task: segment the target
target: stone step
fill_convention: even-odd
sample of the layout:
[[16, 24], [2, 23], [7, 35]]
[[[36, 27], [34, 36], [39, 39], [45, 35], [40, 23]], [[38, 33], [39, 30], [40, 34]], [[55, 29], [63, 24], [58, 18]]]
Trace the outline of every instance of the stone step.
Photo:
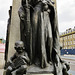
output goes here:
[[22, 74], [25, 75], [55, 75], [53, 74]]
[[49, 65], [48, 67], [44, 68], [39, 68], [41, 67], [34, 65], [32, 65], [28, 67], [27, 70], [26, 75], [27, 73], [30, 74], [28, 73], [33, 74], [40, 74], [38, 73], [43, 74], [49, 74], [54, 72], [54, 70], [53, 65]]

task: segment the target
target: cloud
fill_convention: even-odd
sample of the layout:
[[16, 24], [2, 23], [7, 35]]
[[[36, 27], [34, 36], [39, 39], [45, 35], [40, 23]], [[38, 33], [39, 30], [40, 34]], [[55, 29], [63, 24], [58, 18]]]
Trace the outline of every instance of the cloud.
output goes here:
[[60, 33], [62, 31], [64, 31], [69, 28], [73, 28], [75, 25], [75, 10], [74, 12], [75, 8], [75, 0], [57, 0], [57, 7], [58, 17], [59, 29]]
[[6, 20], [8, 17], [8, 11], [10, 7], [11, 4], [12, 6], [12, 0], [0, 0], [0, 20]]
[[75, 25], [75, 21], [71, 21], [73, 22], [64, 22], [60, 23], [59, 28], [59, 32], [65, 32], [67, 28], [68, 29], [71, 28], [73, 29]]
[[5, 40], [6, 34], [7, 25], [5, 24], [8, 23], [4, 21], [0, 21], [0, 38], [4, 38]]
[[0, 39], [2, 36], [5, 40], [6, 36], [6, 32], [7, 26], [7, 21], [9, 17], [8, 12], [9, 9], [12, 4], [12, 0], [0, 0]]
[[[75, 25], [75, 0], [57, 0], [57, 9], [58, 17], [59, 31], [62, 32], [71, 27], [72, 29]], [[0, 37], [4, 37], [5, 39], [7, 25], [7, 21], [9, 16], [8, 13], [8, 11], [10, 7], [11, 4], [12, 6], [12, 1], [14, 0], [0, 0]]]

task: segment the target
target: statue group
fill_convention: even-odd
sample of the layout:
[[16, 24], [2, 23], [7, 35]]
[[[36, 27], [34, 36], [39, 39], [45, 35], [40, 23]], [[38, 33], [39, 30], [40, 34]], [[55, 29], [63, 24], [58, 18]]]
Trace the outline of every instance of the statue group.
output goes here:
[[[11, 59], [12, 63], [14, 63], [13, 59], [14, 61], [15, 59], [19, 61], [21, 60], [19, 60], [21, 57], [22, 61], [20, 62], [21, 64], [17, 68], [13, 69], [15, 68], [11, 68], [10, 69], [11, 65], [8, 65], [6, 68], [7, 72], [6, 70], [6, 75], [10, 75], [15, 72], [15, 75], [20, 75], [18, 74], [22, 75], [22, 74], [27, 72], [27, 67], [28, 67], [34, 64], [36, 67], [35, 66], [35, 70], [37, 66], [41, 68], [42, 69], [46, 69], [48, 67], [52, 66], [53, 68], [53, 74], [56, 75], [68, 75], [67, 71], [69, 70], [69, 65], [60, 58], [60, 49], [59, 38], [58, 25], [57, 20], [56, 9], [54, 7], [54, 2], [51, 0], [22, 0], [21, 3], [21, 5], [18, 11], [19, 16], [20, 20], [20, 27], [21, 41], [17, 41], [15, 44], [15, 48], [17, 53], [14, 55], [13, 56], [12, 61]], [[22, 64], [21, 62], [23, 61], [23, 62]], [[23, 44], [24, 42], [24, 46]], [[15, 64], [17, 65], [19, 64]], [[24, 48], [26, 49], [23, 49]]]

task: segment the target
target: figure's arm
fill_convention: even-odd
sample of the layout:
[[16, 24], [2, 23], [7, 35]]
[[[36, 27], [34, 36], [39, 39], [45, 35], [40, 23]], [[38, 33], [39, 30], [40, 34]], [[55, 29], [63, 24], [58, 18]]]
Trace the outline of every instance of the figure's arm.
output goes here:
[[60, 49], [59, 39], [59, 35], [58, 24], [57, 15], [56, 10], [54, 10], [55, 14], [54, 17], [54, 21], [53, 34], [53, 38], [54, 42], [53, 45], [55, 49], [59, 50], [59, 52], [60, 52], [59, 48]]
[[42, 3], [47, 4], [53, 5], [55, 3], [51, 0], [41, 0]]
[[14, 71], [10, 72], [13, 74], [11, 75], [15, 75], [19, 73], [19, 75], [21, 71], [21, 73], [24, 72], [22, 73], [26, 72], [27, 68], [27, 65], [22, 65]]
[[28, 65], [30, 62], [30, 60], [27, 53], [26, 54], [26, 58]]
[[50, 20], [52, 28], [52, 32], [53, 40], [53, 47], [56, 52], [56, 53], [60, 54], [60, 50], [59, 52], [60, 47], [59, 40], [59, 36], [58, 25], [57, 16], [56, 9], [52, 6], [48, 7], [51, 9], [50, 16]]
[[9, 61], [8, 59], [6, 66], [4, 68], [8, 70], [12, 70], [12, 66], [10, 65], [13, 65], [13, 61], [15, 57], [16, 59], [16, 54], [14, 54], [10, 59]]
[[9, 61], [12, 62], [16, 57], [16, 52], [10, 59]]
[[22, 56], [27, 63], [30, 64], [30, 60], [27, 53], [25, 51], [25, 56]]

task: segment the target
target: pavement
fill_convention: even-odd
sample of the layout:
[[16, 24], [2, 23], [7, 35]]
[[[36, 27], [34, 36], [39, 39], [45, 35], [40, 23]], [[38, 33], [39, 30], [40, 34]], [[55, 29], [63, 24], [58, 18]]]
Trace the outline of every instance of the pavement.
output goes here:
[[75, 62], [75, 55], [63, 55], [65, 56], [61, 56], [61, 58], [70, 60], [74, 60]]
[[4, 61], [5, 63], [4, 58], [4, 52], [0, 52], [0, 75], [3, 75], [4, 69], [3, 70], [4, 66]]
[[5, 44], [0, 44], [0, 75], [3, 75], [4, 69], [3, 71], [5, 61], [4, 60], [4, 56], [5, 48]]
[[75, 71], [70, 70], [68, 71], [69, 75], [75, 75]]
[[4, 66], [5, 61], [4, 60], [4, 53], [0, 53], [0, 68], [1, 70]]

